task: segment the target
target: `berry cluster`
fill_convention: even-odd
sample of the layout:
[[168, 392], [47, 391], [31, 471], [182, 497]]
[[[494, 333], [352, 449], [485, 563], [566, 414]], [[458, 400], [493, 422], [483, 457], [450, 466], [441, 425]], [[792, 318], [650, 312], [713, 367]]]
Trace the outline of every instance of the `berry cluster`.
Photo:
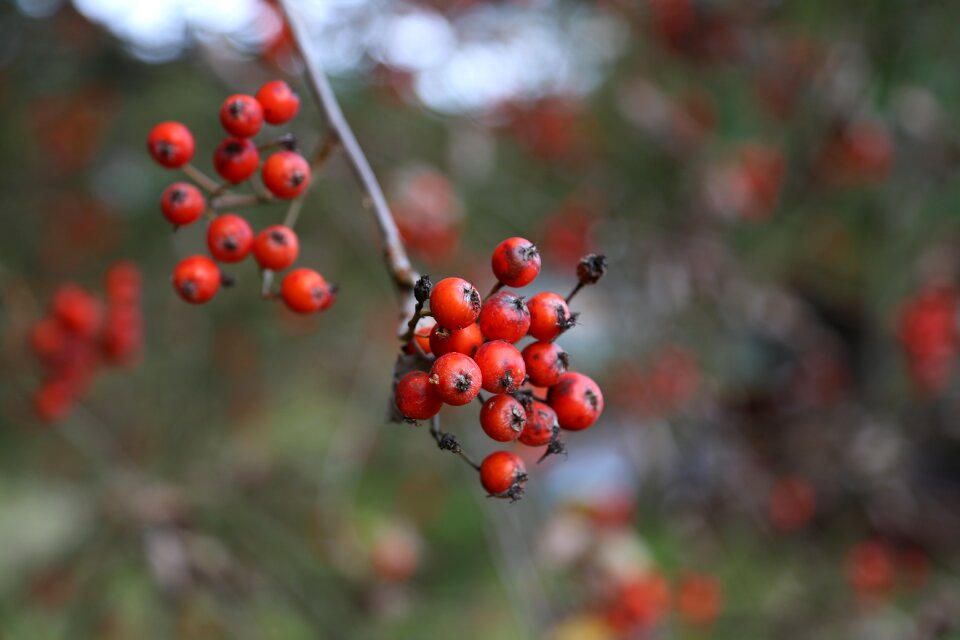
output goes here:
[[105, 280], [105, 304], [92, 293], [77, 285], [67, 284], [60, 287], [53, 297], [48, 314], [33, 326], [30, 337], [30, 346], [43, 364], [45, 371], [43, 382], [34, 397], [35, 410], [41, 419], [51, 422], [58, 421], [67, 415], [77, 399], [85, 393], [103, 362], [113, 365], [133, 364], [138, 358], [142, 345], [143, 321], [140, 308], [141, 276], [137, 266], [128, 262], [118, 262], [108, 270]]
[[[161, 212], [175, 228], [192, 224], [205, 215], [210, 219], [206, 237], [210, 256], [194, 255], [183, 259], [174, 269], [173, 284], [176, 291], [187, 302], [198, 304], [211, 300], [222, 286], [233, 282], [222, 274], [217, 263], [239, 263], [251, 254], [264, 274], [286, 270], [297, 261], [300, 243], [292, 227], [299, 209], [299, 202], [311, 183], [311, 165], [296, 149], [294, 138], [289, 133], [259, 146], [251, 139], [262, 131], [264, 122], [274, 125], [286, 124], [298, 113], [300, 99], [284, 81], [275, 80], [264, 84], [254, 96], [239, 94], [228, 97], [220, 107], [219, 118], [228, 136], [215, 148], [212, 166], [225, 183], [217, 183], [191, 165], [195, 149], [194, 137], [186, 126], [177, 122], [163, 122], [152, 128], [147, 139], [147, 147], [154, 160], [163, 167], [182, 170], [200, 186], [185, 181], [175, 182], [166, 188], [161, 197]], [[313, 269], [299, 268], [288, 272], [281, 282], [279, 296], [269, 292], [268, 278], [264, 297], [280, 297], [292, 311], [305, 314], [328, 309], [334, 301], [335, 288]], [[277, 200], [293, 201], [285, 223], [268, 226], [255, 234], [247, 219], [220, 209]], [[258, 171], [264, 190], [255, 188], [250, 197], [236, 196], [229, 191], [230, 187], [249, 182]], [[261, 162], [261, 151], [279, 148]]]
[[[501, 242], [493, 252], [491, 263], [497, 284], [484, 302], [474, 285], [459, 277], [449, 277], [432, 284], [427, 276], [420, 279], [415, 289], [417, 308], [404, 341], [407, 354], [420, 357], [424, 370], [409, 371], [396, 383], [395, 406], [406, 421], [434, 419], [444, 404], [462, 407], [478, 398], [482, 405], [478, 419], [485, 434], [498, 443], [517, 441], [529, 447], [547, 446], [544, 456], [564, 451], [559, 430], [578, 431], [591, 427], [603, 411], [603, 396], [597, 384], [584, 374], [568, 371], [569, 357], [555, 340], [576, 324], [578, 314], [570, 312], [569, 302], [582, 286], [597, 282], [606, 270], [605, 257], [591, 255], [582, 259], [578, 268], [578, 284], [567, 298], [552, 292], [541, 292], [528, 300], [502, 287], [520, 288], [529, 285], [540, 273], [541, 259], [535, 244], [518, 236]], [[479, 466], [481, 484], [491, 496], [519, 499], [527, 476], [523, 459], [509, 451], [496, 451], [485, 458]], [[460, 452], [460, 446], [450, 434], [435, 432], [440, 447]], [[514, 345], [527, 336], [534, 339], [521, 350]], [[429, 300], [429, 317], [419, 320]], [[494, 395], [483, 399], [481, 389]]]

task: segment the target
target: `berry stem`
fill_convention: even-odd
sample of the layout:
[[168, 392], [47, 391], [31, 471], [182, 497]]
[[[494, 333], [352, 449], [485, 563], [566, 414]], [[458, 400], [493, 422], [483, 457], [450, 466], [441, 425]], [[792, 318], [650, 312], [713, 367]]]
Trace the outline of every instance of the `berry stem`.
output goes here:
[[418, 302], [415, 303], [414, 312], [407, 325], [407, 330], [400, 338], [402, 344], [407, 344], [413, 341], [417, 325], [420, 318], [423, 317], [423, 312], [424, 302]]
[[215, 198], [210, 201], [210, 208], [214, 210], [221, 209], [232, 209], [270, 202], [274, 200], [273, 196], [266, 194], [235, 194], [225, 193]]
[[189, 163], [182, 166], [181, 169], [186, 176], [198, 184], [199, 186], [207, 191], [213, 196], [219, 195], [225, 192], [226, 186], [219, 183], [215, 180], [211, 178], [192, 164]]
[[566, 296], [565, 301], [569, 304], [577, 293], [584, 287], [584, 283], [579, 281], [568, 296]]
[[451, 434], [443, 432], [440, 427], [439, 416], [434, 416], [431, 420], [430, 434], [436, 441], [439, 448], [452, 451], [477, 471], [480, 472], [480, 465], [473, 460], [464, 452], [456, 437]]
[[491, 288], [490, 292], [485, 296], [488, 298], [492, 296], [496, 293], [503, 288], [504, 284], [503, 282], [497, 281], [495, 285]]
[[261, 289], [261, 297], [265, 299], [272, 299], [274, 296], [272, 288], [274, 277], [274, 271], [265, 268], [261, 273], [262, 284]]

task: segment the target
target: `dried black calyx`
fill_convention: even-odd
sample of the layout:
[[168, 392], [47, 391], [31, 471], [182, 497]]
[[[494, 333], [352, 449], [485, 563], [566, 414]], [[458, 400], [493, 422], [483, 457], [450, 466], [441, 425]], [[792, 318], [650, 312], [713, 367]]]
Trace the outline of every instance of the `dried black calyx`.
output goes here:
[[414, 286], [414, 295], [417, 302], [421, 304], [425, 303], [429, 299], [433, 284], [429, 275], [424, 274], [417, 280]]
[[600, 280], [606, 273], [608, 266], [608, 262], [605, 255], [588, 254], [581, 259], [577, 267], [577, 273], [578, 279], [581, 284], [594, 284]]
[[451, 451], [456, 454], [460, 454], [462, 452], [462, 448], [458, 440], [453, 434], [445, 433], [440, 438], [437, 443], [439, 449]]
[[221, 285], [228, 288], [233, 286], [236, 284], [236, 280], [231, 276], [225, 273], [221, 273]]
[[538, 464], [551, 455], [563, 454], [565, 458], [568, 455], [566, 445], [560, 438], [559, 433], [559, 429], [555, 429], [550, 441], [543, 455], [537, 460]]

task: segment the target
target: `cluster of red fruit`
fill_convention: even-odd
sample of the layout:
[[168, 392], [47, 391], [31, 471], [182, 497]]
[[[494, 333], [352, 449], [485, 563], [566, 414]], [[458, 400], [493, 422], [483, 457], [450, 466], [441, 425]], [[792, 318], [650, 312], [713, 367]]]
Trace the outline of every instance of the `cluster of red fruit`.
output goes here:
[[955, 287], [948, 283], [933, 283], [926, 286], [903, 303], [899, 316], [898, 336], [904, 351], [908, 372], [917, 392], [922, 395], [929, 395], [941, 392], [948, 384], [960, 346], [960, 334], [957, 329], [957, 315], [960, 308], [960, 295]]
[[120, 262], [109, 268], [105, 280], [105, 304], [92, 293], [77, 285], [67, 284], [59, 288], [53, 297], [48, 315], [35, 323], [30, 336], [30, 346], [45, 368], [44, 381], [34, 396], [34, 409], [42, 420], [54, 422], [65, 417], [79, 397], [86, 392], [103, 362], [113, 365], [126, 365], [136, 361], [142, 346], [143, 322], [140, 308], [141, 276], [138, 267], [130, 262]]
[[[293, 229], [283, 224], [268, 226], [255, 235], [248, 221], [235, 213], [216, 212], [215, 198], [226, 193], [228, 186], [248, 182], [259, 170], [262, 183], [269, 193], [258, 194], [259, 201], [296, 199], [305, 193], [311, 181], [311, 167], [305, 158], [294, 150], [293, 137], [288, 135], [258, 147], [251, 139], [261, 131], [264, 122], [275, 125], [287, 123], [298, 113], [300, 99], [284, 81], [275, 80], [264, 84], [254, 96], [238, 94], [227, 97], [220, 110], [220, 121], [229, 135], [214, 149], [213, 162], [216, 173], [227, 183], [210, 189], [210, 203], [197, 186], [188, 182], [176, 182], [167, 187], [161, 198], [161, 212], [176, 228], [194, 223], [206, 213], [211, 220], [207, 230], [207, 245], [211, 256], [196, 255], [185, 258], [174, 269], [173, 284], [179, 295], [188, 302], [198, 304], [208, 302], [229, 279], [222, 276], [217, 263], [239, 263], [251, 253], [262, 271], [282, 271], [293, 265], [299, 255], [299, 240]], [[281, 283], [280, 296], [288, 307], [299, 314], [326, 310], [334, 301], [335, 288], [313, 269], [299, 268], [288, 272]], [[190, 169], [195, 147], [193, 135], [185, 125], [177, 122], [164, 122], [155, 126], [148, 135], [147, 147], [154, 160], [163, 167]], [[261, 162], [260, 151], [275, 147], [282, 147]]]
[[[395, 400], [399, 412], [409, 421], [426, 420], [436, 416], [444, 404], [463, 406], [480, 397], [482, 404], [479, 419], [483, 431], [496, 442], [517, 441], [531, 447], [548, 446], [548, 452], [563, 450], [558, 438], [559, 429], [577, 431], [589, 428], [603, 411], [603, 397], [597, 384], [584, 374], [568, 371], [569, 357], [555, 339], [576, 323], [577, 314], [569, 312], [568, 299], [552, 292], [539, 293], [528, 300], [501, 287], [525, 287], [538, 276], [541, 266], [540, 252], [530, 241], [515, 236], [500, 243], [493, 252], [492, 268], [498, 282], [493, 292], [483, 303], [477, 289], [463, 278], [450, 277], [433, 284], [424, 276], [415, 289], [418, 317], [427, 299], [434, 324], [426, 335], [426, 326], [413, 333], [408, 348], [421, 350], [431, 369], [407, 373], [396, 385]], [[479, 466], [481, 483], [491, 496], [520, 498], [527, 477], [523, 460], [512, 452], [498, 451], [487, 456]], [[606, 270], [606, 258], [591, 255], [582, 259], [578, 268], [579, 283], [574, 293], [585, 284], [596, 283]], [[535, 339], [520, 351], [513, 345], [528, 335]], [[496, 395], [484, 400], [480, 395], [481, 389]], [[535, 395], [545, 389], [545, 397]]]

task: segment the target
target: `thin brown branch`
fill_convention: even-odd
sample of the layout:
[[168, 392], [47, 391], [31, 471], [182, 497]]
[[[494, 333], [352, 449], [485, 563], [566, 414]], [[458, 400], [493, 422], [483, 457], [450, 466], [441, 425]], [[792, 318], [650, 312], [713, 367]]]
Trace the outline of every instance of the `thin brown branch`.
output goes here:
[[224, 209], [231, 209], [270, 202], [274, 200], [272, 196], [261, 194], [224, 194], [211, 199], [210, 204], [210, 208], [215, 210]]
[[193, 165], [188, 163], [180, 168], [184, 174], [213, 196], [220, 195], [226, 190], [226, 186], [219, 183], [215, 180], [211, 178], [199, 169]]

